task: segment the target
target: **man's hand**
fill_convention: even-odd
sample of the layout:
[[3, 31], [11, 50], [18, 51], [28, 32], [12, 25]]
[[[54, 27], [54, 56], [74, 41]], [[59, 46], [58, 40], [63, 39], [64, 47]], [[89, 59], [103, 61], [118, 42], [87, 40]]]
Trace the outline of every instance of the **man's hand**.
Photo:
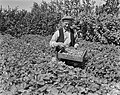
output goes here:
[[60, 48], [65, 47], [65, 44], [61, 42], [56, 43], [58, 44], [58, 46], [62, 47]]
[[65, 47], [65, 44], [61, 42], [56, 42], [50, 46], [53, 47], [57, 47], [58, 46], [62, 48], [63, 47]]
[[74, 47], [75, 48], [77, 49], [79, 45], [80, 44], [75, 44]]

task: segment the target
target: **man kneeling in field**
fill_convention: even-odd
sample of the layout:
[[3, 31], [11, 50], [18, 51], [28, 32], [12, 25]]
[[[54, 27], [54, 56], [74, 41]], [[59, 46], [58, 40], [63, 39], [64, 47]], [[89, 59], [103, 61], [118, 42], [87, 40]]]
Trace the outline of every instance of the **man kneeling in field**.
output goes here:
[[63, 50], [67, 47], [73, 47], [77, 48], [78, 44], [77, 45], [76, 40], [78, 36], [77, 37], [77, 32], [74, 31], [71, 27], [73, 23], [74, 19], [70, 16], [64, 16], [62, 19], [62, 27], [56, 31], [53, 35], [51, 39], [50, 44], [51, 47], [55, 47], [56, 49], [55, 48], [56, 53], [56, 57], [58, 60], [58, 57], [57, 56], [59, 51], [62, 50]]

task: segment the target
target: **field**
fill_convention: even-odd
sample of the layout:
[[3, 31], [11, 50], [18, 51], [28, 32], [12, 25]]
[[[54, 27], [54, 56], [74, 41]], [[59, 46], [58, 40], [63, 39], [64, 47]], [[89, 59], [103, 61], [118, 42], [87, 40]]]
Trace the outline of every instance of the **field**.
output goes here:
[[[44, 1], [40, 5], [34, 2], [32, 7], [31, 12], [26, 12], [28, 11], [24, 9], [19, 11], [17, 7], [13, 9], [9, 7], [5, 9], [0, 8], [0, 95], [120, 95], [120, 9], [119, 4], [120, 4], [119, 0], [104, 0], [105, 4], [99, 6], [95, 6], [95, 2], [91, 0], [83, 0], [83, 4], [81, 4], [80, 0], [52, 0], [49, 4]], [[61, 27], [61, 18], [65, 15], [70, 15], [76, 20], [74, 20], [72, 28], [76, 30], [79, 38], [78, 41], [79, 46], [78, 49], [86, 49], [87, 53], [84, 60], [82, 68], [78, 66], [74, 67], [74, 66], [67, 65], [61, 61], [52, 61], [54, 55], [55, 57], [54, 49], [49, 47], [49, 43], [51, 36], [57, 29]], [[70, 54], [75, 54], [75, 50]]]
[[57, 61], [52, 62], [51, 59], [54, 54], [53, 50], [49, 47], [49, 40], [51, 36], [46, 37], [42, 37], [37, 35], [30, 35], [22, 36], [21, 39], [17, 39], [9, 35], [5, 35], [1, 37], [3, 41], [2, 40], [0, 47], [0, 59], [1, 57], [0, 64], [0, 95], [119, 95], [120, 91], [120, 48], [119, 46], [109, 45], [102, 45], [98, 43], [94, 43], [82, 40], [80, 40], [79, 47], [80, 48], [86, 48], [88, 51], [86, 57], [86, 61], [85, 65], [86, 65], [84, 69], [82, 69], [78, 67], [74, 68], [73, 66], [69, 66], [60, 61], [61, 62], [55, 62]]

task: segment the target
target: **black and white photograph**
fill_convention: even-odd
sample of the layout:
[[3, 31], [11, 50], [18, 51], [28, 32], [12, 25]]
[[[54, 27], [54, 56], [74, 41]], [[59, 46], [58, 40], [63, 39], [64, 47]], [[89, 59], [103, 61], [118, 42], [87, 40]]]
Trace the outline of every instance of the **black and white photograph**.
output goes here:
[[0, 95], [120, 95], [120, 0], [0, 0]]

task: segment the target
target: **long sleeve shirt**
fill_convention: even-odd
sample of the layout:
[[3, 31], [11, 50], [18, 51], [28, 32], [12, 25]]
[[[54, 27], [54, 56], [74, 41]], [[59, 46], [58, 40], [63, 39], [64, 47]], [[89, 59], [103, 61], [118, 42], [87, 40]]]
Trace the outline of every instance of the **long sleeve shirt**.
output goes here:
[[[70, 31], [65, 31], [65, 29], [63, 29], [64, 39], [64, 45], [67, 47], [69, 47], [71, 40], [70, 35]], [[53, 35], [51, 39], [50, 44], [51, 47], [55, 47], [57, 42], [56, 42], [59, 36], [59, 30], [57, 30]], [[77, 37], [77, 32], [76, 33], [75, 31], [74, 36], [76, 40], [78, 36]]]

